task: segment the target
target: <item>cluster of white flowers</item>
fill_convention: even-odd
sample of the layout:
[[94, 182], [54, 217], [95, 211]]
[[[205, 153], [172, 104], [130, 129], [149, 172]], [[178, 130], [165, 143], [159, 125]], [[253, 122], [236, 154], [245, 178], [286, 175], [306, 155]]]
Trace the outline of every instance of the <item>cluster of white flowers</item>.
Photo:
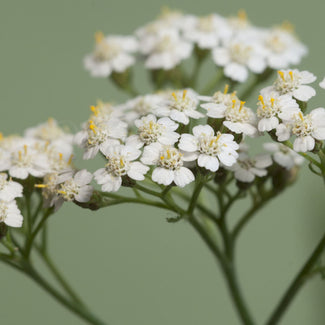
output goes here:
[[238, 82], [243, 82], [247, 79], [250, 70], [254, 73], [261, 73], [268, 67], [272, 69], [284, 69], [293, 64], [298, 64], [307, 51], [306, 47], [297, 39], [291, 25], [287, 23], [267, 29], [253, 26], [248, 19], [245, 12], [241, 10], [236, 17], [223, 17], [217, 14], [212, 14], [200, 17], [175, 11], [165, 10], [162, 14], [155, 20], [136, 30], [134, 35], [126, 36], [111, 35], [106, 37], [100, 31], [95, 34], [95, 48], [93, 53], [86, 56], [84, 62], [86, 69], [90, 71], [92, 76], [101, 77], [107, 77], [113, 72], [121, 73], [127, 69], [136, 62], [135, 53], [140, 60], [144, 60], [144, 64], [147, 69], [159, 69], [168, 70], [172, 69], [191, 56], [195, 47], [204, 51], [210, 51], [212, 58], [216, 65], [222, 67], [226, 76]]

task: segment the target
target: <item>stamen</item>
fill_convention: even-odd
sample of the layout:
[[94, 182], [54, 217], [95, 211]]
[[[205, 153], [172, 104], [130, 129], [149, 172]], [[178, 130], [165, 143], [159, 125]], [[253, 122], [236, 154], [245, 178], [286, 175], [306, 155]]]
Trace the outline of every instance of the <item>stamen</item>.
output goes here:
[[265, 104], [264, 99], [262, 95], [259, 95], [258, 100], [262, 103], [263, 109], [265, 108]]
[[46, 188], [49, 186], [46, 184], [35, 184], [34, 187], [37, 188]]
[[178, 99], [174, 91], [172, 94], [172, 95], [175, 101], [179, 100]]
[[184, 100], [186, 96], [187, 92], [186, 88], [184, 91], [183, 89], [183, 94], [182, 99]]
[[300, 111], [298, 114], [302, 122], [303, 120], [304, 122], [304, 118], [302, 113]]
[[92, 105], [93, 106], [90, 106], [91, 111], [93, 112], [96, 117], [98, 114], [98, 108], [96, 106]]
[[59, 153], [59, 158], [61, 162], [63, 159], [63, 154], [61, 153]]
[[57, 193], [65, 195], [67, 194], [67, 192], [62, 190], [58, 190]]
[[291, 71], [289, 71], [289, 74], [292, 81], [293, 79], [293, 72]]
[[0, 132], [0, 141], [2, 141], [4, 137], [2, 132]]
[[229, 85], [227, 83], [224, 88], [224, 94], [227, 94], [229, 89]]
[[18, 151], [18, 158], [21, 162], [22, 158], [22, 151]]
[[282, 71], [278, 71], [278, 73], [283, 81], [285, 81], [284, 74]]
[[101, 31], [97, 31], [95, 34], [95, 41], [97, 44], [101, 42], [102, 42], [105, 37], [104, 35]]
[[164, 160], [166, 158], [164, 156], [160, 156], [160, 160]]
[[71, 154], [68, 161], [68, 165], [71, 165], [72, 161], [72, 160], [74, 156], [75, 155]]
[[169, 149], [167, 149], [166, 153], [167, 151], [167, 158], [170, 159], [171, 158], [171, 154]]
[[89, 124], [89, 129], [93, 131], [94, 134], [96, 134], [96, 127], [93, 123], [92, 120], [90, 126]]
[[222, 132], [218, 132], [217, 134], [216, 141], [218, 141], [222, 134], [220, 133]]
[[232, 108], [235, 108], [236, 102], [235, 98], [234, 100], [233, 98], [232, 103], [233, 103]]
[[245, 10], [244, 9], [240, 9], [238, 12], [238, 17], [240, 20], [244, 20], [245, 22], [247, 19], [247, 14]]
[[272, 107], [274, 106], [275, 99], [273, 98], [270, 99]]
[[27, 150], [28, 146], [26, 145], [24, 145], [24, 154], [27, 155]]
[[120, 159], [120, 164], [122, 168], [125, 166], [122, 156]]
[[244, 105], [246, 102], [245, 101], [241, 101], [240, 104], [239, 113], [241, 111], [244, 106]]

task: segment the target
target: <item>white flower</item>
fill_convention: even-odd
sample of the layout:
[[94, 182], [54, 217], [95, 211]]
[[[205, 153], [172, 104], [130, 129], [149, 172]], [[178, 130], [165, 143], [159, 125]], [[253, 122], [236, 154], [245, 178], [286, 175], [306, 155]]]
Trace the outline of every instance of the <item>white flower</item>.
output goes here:
[[187, 125], [191, 119], [188, 118], [198, 119], [204, 117], [204, 115], [197, 111], [197, 106], [199, 101], [198, 96], [192, 89], [186, 89], [182, 91], [180, 90], [172, 93], [169, 99], [166, 103], [163, 103], [156, 108], [156, 114], [159, 116], [168, 116], [173, 120], [180, 123]]
[[96, 171], [94, 174], [95, 179], [99, 185], [102, 185], [102, 191], [109, 192], [113, 192], [117, 191], [121, 187], [122, 181], [122, 177], [126, 175], [132, 179], [137, 180], [144, 180], [144, 176], [150, 168], [135, 160], [141, 155], [141, 151], [134, 147], [126, 145], [116, 145], [112, 146], [108, 145], [102, 150], [107, 159], [108, 160], [106, 166]]
[[304, 162], [304, 158], [286, 146], [280, 143], [264, 143], [264, 148], [272, 153], [272, 156], [275, 162], [279, 164], [281, 166], [289, 170], [290, 169], [295, 166], [300, 166]]
[[8, 180], [7, 181], [8, 175], [4, 173], [0, 173], [0, 200], [5, 201], [11, 201], [18, 197], [22, 197], [23, 195], [23, 186], [20, 184], [11, 180], [12, 179]]
[[232, 106], [233, 102], [233, 100], [239, 101], [239, 99], [236, 95], [236, 92], [230, 93], [228, 93], [229, 87], [228, 83], [227, 85], [226, 83], [224, 90], [224, 92], [219, 91], [215, 92], [213, 96], [198, 96], [199, 100], [206, 102], [208, 102], [208, 104], [201, 104], [201, 107], [207, 110], [208, 111], [215, 108], [218, 109], [220, 106], [220, 104], [227, 106]]
[[195, 178], [192, 172], [187, 168], [183, 166], [183, 154], [177, 149], [173, 147], [169, 146], [164, 146], [157, 142], [145, 147], [141, 160], [144, 164], [157, 166], [154, 170], [152, 174], [152, 180], [158, 184], [169, 185], [173, 182], [179, 187], [183, 187], [193, 181]]
[[191, 153], [193, 154], [189, 157], [183, 158], [185, 160], [191, 160], [198, 159], [198, 165], [214, 172], [219, 169], [219, 160], [223, 165], [230, 166], [236, 162], [238, 155], [236, 151], [239, 147], [237, 143], [232, 139], [234, 139], [233, 135], [227, 134], [221, 134], [219, 131], [216, 136], [212, 127], [208, 125], [200, 125], [194, 127], [192, 131], [194, 135], [186, 134], [182, 134], [179, 144], [179, 148], [183, 151]]
[[238, 134], [242, 133], [251, 136], [255, 136], [257, 130], [255, 126], [256, 122], [256, 117], [252, 110], [245, 106], [245, 102], [237, 100], [237, 96], [234, 96], [230, 103], [228, 99], [222, 103], [218, 104], [214, 103], [210, 103], [202, 104], [201, 107], [207, 110], [207, 116], [214, 118], [219, 118], [224, 119], [223, 124], [230, 130]]
[[57, 193], [66, 201], [71, 201], [75, 200], [79, 202], [88, 202], [92, 195], [93, 191], [93, 187], [89, 184], [94, 176], [91, 173], [84, 169], [79, 171], [72, 177], [68, 179], [61, 184]]
[[325, 140], [325, 108], [318, 108], [311, 111], [311, 113], [304, 115], [300, 112], [292, 115], [292, 119], [288, 122], [284, 124], [280, 124], [277, 128], [276, 134], [278, 138], [278, 141], [285, 141], [289, 139], [291, 133], [296, 136], [293, 145], [293, 149], [298, 152], [304, 152], [313, 150], [315, 145], [315, 140]]
[[305, 45], [300, 42], [288, 29], [282, 28], [274, 28], [265, 32], [263, 36], [263, 41], [265, 48], [265, 54], [268, 66], [274, 69], [284, 69], [292, 65], [296, 65], [300, 62], [302, 57], [306, 55], [308, 51]]
[[261, 132], [270, 131], [276, 128], [279, 124], [279, 118], [285, 118], [288, 114], [299, 113], [300, 109], [297, 103], [291, 96], [287, 95], [279, 95], [274, 92], [264, 96], [260, 95], [259, 98], [257, 111], [258, 123], [258, 130]]
[[95, 37], [96, 43], [94, 52], [91, 54], [86, 56], [84, 60], [84, 64], [86, 69], [90, 71], [91, 75], [95, 77], [105, 77], [109, 76], [112, 72], [116, 72], [120, 73], [124, 71], [136, 62], [133, 56], [128, 53], [136, 52], [138, 48], [137, 40], [131, 36], [110, 36], [106, 37], [100, 32], [96, 32]]
[[157, 120], [156, 116], [150, 114], [146, 116], [134, 121], [134, 123], [138, 130], [137, 131], [138, 134], [130, 137], [126, 141], [129, 145], [131, 137], [133, 144], [139, 143], [139, 147], [142, 147], [144, 145], [148, 145], [155, 142], [159, 142], [164, 145], [173, 145], [178, 139], [180, 135], [174, 131], [178, 129], [178, 124], [166, 117], [161, 118]]
[[286, 94], [292, 96], [298, 100], [306, 102], [307, 101], [316, 94], [315, 90], [310, 86], [306, 85], [313, 82], [317, 79], [313, 74], [307, 71], [300, 71], [296, 69], [292, 70], [282, 70], [278, 71], [278, 75], [276, 80], [272, 86], [264, 88], [261, 92], [262, 96], [270, 92], [277, 92], [281, 95]]
[[198, 47], [204, 49], [211, 49], [217, 46], [222, 41], [229, 39], [232, 33], [224, 18], [221, 17], [215, 14], [210, 14], [212, 15], [201, 17], [191, 17], [190, 21], [188, 22], [185, 30], [184, 31], [184, 37], [189, 40], [197, 44]]
[[115, 106], [108, 102], [104, 102], [100, 100], [97, 100], [97, 102], [96, 106], [94, 105], [90, 106], [92, 113], [89, 119], [90, 120], [94, 122], [94, 124], [99, 124], [104, 123], [110, 120], [111, 119], [117, 118], [117, 119], [121, 118], [122, 114], [121, 108], [120, 110], [119, 107]]
[[241, 152], [238, 159], [236, 164], [229, 168], [231, 170], [234, 172], [234, 176], [238, 181], [248, 183], [253, 182], [256, 176], [263, 177], [267, 175], [267, 171], [266, 168], [272, 165], [272, 160], [270, 156], [265, 154], [261, 155], [258, 155], [253, 158], [249, 158], [246, 152]]
[[179, 64], [183, 60], [189, 57], [193, 49], [193, 45], [181, 39], [178, 31], [174, 29], [163, 29], [153, 38], [149, 39], [145, 42], [141, 44], [140, 49], [141, 53], [146, 55], [145, 66], [150, 69], [161, 69], [168, 70], [173, 68]]
[[150, 95], [138, 96], [130, 100], [125, 103], [118, 106], [118, 109], [124, 111], [124, 120], [129, 124], [133, 124], [135, 120], [150, 113], [155, 114], [155, 107], [162, 105], [162, 103], [166, 102], [166, 99], [158, 94], [148, 94]]
[[91, 119], [88, 123], [88, 126], [86, 130], [81, 131], [75, 135], [75, 141], [80, 147], [85, 149], [83, 157], [85, 159], [91, 159], [95, 157], [99, 150], [102, 152], [103, 148], [109, 143], [119, 143], [117, 139], [121, 139], [127, 136], [127, 124], [119, 119], [112, 118], [102, 123], [96, 124]]
[[26, 179], [30, 175], [37, 177], [42, 177], [46, 175], [50, 171], [49, 164], [47, 157], [44, 153], [42, 153], [35, 149], [35, 147], [31, 145], [24, 144], [23, 146], [16, 151], [12, 153], [11, 161], [11, 165], [9, 169], [9, 175], [16, 178], [21, 179]]
[[249, 42], [244, 39], [240, 39], [236, 40], [233, 40], [224, 46], [215, 48], [212, 53], [214, 62], [219, 66], [224, 67], [224, 74], [228, 77], [234, 80], [239, 82], [243, 82], [247, 79], [249, 74], [248, 69], [255, 73], [262, 73], [266, 67], [266, 63], [264, 58], [258, 49], [257, 45], [253, 42]]
[[11, 227], [21, 227], [23, 222], [23, 217], [20, 210], [18, 209], [16, 201], [8, 201], [10, 202], [0, 200], [0, 223], [3, 222], [7, 225]]
[[11, 153], [6, 150], [4, 150], [0, 148], [0, 172], [5, 171], [6, 171], [10, 168], [11, 164]]

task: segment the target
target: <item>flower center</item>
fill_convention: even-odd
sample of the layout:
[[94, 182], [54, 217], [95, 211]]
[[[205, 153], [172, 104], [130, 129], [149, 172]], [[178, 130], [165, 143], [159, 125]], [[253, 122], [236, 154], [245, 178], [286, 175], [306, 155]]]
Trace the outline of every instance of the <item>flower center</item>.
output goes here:
[[174, 43], [170, 36], [166, 35], [155, 45], [154, 52], [158, 52], [158, 53], [171, 51], [174, 47]]
[[22, 168], [26, 168], [31, 166], [33, 161], [33, 156], [29, 154], [28, 153], [28, 146], [26, 145], [24, 145], [24, 147], [23, 151], [21, 150], [18, 151], [18, 156], [16, 153], [14, 156], [13, 160], [13, 164], [17, 166]]
[[199, 139], [199, 151], [204, 154], [210, 155], [211, 156], [215, 156], [220, 153], [222, 146], [223, 145], [219, 143], [219, 139], [222, 133], [218, 132], [217, 136], [210, 136], [202, 135]]
[[58, 190], [58, 193], [67, 201], [73, 201], [76, 194], [77, 195], [79, 191], [79, 186], [75, 183], [73, 179], [71, 179], [66, 181], [60, 186], [60, 190]]
[[210, 33], [214, 31], [215, 30], [213, 22], [213, 15], [208, 15], [210, 16], [207, 16], [199, 18], [197, 25], [198, 29], [203, 32]]
[[157, 141], [159, 137], [162, 133], [165, 127], [162, 125], [152, 121], [143, 124], [138, 130], [141, 141], [148, 145], [149, 144]]
[[107, 156], [108, 161], [105, 167], [106, 167], [107, 172], [112, 174], [117, 177], [126, 175], [130, 167], [130, 163], [128, 159], [126, 157], [119, 155], [112, 155], [108, 157]]
[[95, 58], [99, 61], [109, 61], [116, 57], [121, 51], [121, 49], [120, 45], [113, 41], [107, 41], [104, 36], [102, 32], [97, 32], [95, 35], [96, 44], [94, 54]]
[[275, 34], [272, 35], [266, 39], [265, 44], [267, 48], [276, 53], [281, 53], [285, 51], [287, 47], [286, 43], [282, 41], [279, 35]]
[[313, 131], [313, 127], [310, 115], [302, 116], [304, 115], [300, 112], [296, 115], [294, 124], [292, 129], [292, 133], [298, 137], [303, 136], [303, 137], [306, 136], [310, 135]]
[[95, 146], [104, 142], [108, 138], [108, 134], [107, 127], [104, 128], [97, 124], [97, 125], [91, 120], [89, 121], [88, 134], [88, 144], [90, 147]]
[[185, 90], [181, 93], [182, 92], [178, 92], [177, 95], [174, 91], [172, 94], [173, 100], [171, 104], [171, 108], [182, 112], [189, 109], [193, 109], [196, 107], [196, 103], [188, 96], [187, 95], [187, 90]]
[[226, 111], [225, 112], [225, 116], [226, 120], [228, 120], [232, 122], [235, 122], [246, 123], [250, 121], [250, 111], [244, 106], [245, 102], [241, 101], [239, 105], [237, 100], [233, 99], [232, 101], [232, 105], [227, 107]]
[[176, 170], [183, 166], [182, 154], [175, 148], [167, 148], [169, 149], [164, 149], [160, 152], [158, 165], [164, 168], [172, 170]]
[[56, 122], [51, 118], [49, 118], [47, 123], [46, 126], [44, 126], [35, 131], [34, 137], [46, 141], [52, 141], [64, 136], [65, 133], [64, 132], [61, 128], [57, 126]]
[[285, 72], [281, 71], [278, 71], [278, 75], [277, 80], [276, 80], [274, 85], [276, 90], [281, 94], [286, 94], [292, 92], [296, 89], [298, 89], [301, 84], [301, 77], [296, 73], [292, 71]]
[[274, 98], [271, 98], [267, 101], [265, 101], [265, 99], [261, 94], [258, 99], [259, 99], [258, 103], [256, 104], [258, 105], [257, 112], [257, 116], [260, 118], [270, 118], [274, 116], [280, 111], [279, 109], [278, 100]]
[[135, 111], [141, 115], [144, 115], [150, 112], [152, 107], [144, 98], [141, 98], [136, 104], [134, 108]]
[[229, 49], [230, 50], [230, 54], [232, 61], [236, 62], [240, 64], [246, 64], [250, 56], [252, 49], [251, 47], [241, 43], [234, 43], [236, 44], [232, 44]]

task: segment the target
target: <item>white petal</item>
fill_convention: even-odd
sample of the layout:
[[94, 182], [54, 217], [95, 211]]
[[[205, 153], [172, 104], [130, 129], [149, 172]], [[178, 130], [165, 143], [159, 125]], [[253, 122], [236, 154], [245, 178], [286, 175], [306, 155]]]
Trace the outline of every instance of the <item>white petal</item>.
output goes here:
[[307, 101], [312, 97], [316, 95], [316, 91], [311, 87], [306, 85], [301, 85], [300, 87], [293, 92], [293, 96], [297, 99], [301, 101], [307, 102], [305, 101]]
[[185, 167], [182, 167], [175, 171], [174, 172], [174, 181], [177, 186], [182, 187], [183, 187], [192, 182], [195, 178], [191, 170]]
[[213, 172], [217, 171], [219, 168], [219, 163], [218, 158], [203, 154], [200, 154], [198, 158], [198, 165], [201, 167], [203, 167]]
[[131, 178], [135, 180], [144, 180], [144, 174], [146, 174], [149, 170], [150, 168], [147, 166], [139, 162], [135, 162], [131, 163], [129, 171], [128, 170], [127, 175]]
[[77, 172], [74, 177], [74, 181], [75, 181], [77, 185], [82, 186], [83, 186], [90, 183], [93, 177], [93, 175], [85, 169], [84, 169]]
[[171, 170], [159, 167], [155, 168], [152, 174], [152, 179], [153, 181], [159, 183], [157, 184], [170, 185], [174, 180], [174, 172]]
[[179, 144], [179, 148], [184, 151], [190, 152], [194, 152], [198, 150], [198, 142], [197, 138], [192, 135], [188, 134], [182, 134], [180, 140]]

